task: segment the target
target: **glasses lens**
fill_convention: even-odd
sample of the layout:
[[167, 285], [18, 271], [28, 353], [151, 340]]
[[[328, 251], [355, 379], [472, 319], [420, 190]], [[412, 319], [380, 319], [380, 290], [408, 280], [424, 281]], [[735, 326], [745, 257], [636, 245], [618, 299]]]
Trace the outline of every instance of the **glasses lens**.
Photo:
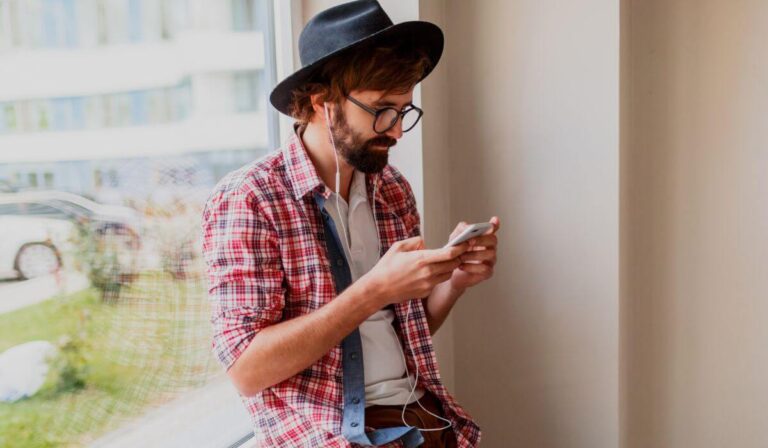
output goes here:
[[379, 133], [385, 132], [391, 128], [395, 123], [398, 118], [399, 114], [395, 109], [391, 108], [388, 108], [381, 110], [374, 124], [374, 130]]
[[421, 114], [419, 110], [415, 109], [410, 109], [403, 114], [402, 123], [402, 128], [404, 133], [410, 130], [416, 125], [420, 118]]

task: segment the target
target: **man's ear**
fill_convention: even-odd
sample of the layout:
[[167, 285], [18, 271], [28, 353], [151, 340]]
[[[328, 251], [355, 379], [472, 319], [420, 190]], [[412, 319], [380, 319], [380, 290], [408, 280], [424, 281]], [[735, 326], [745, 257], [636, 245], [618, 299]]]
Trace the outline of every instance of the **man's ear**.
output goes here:
[[[324, 105], [321, 99], [322, 94], [318, 93], [310, 96], [310, 99], [314, 113], [317, 116], [321, 117], [325, 117]], [[329, 109], [329, 113], [331, 112]]]

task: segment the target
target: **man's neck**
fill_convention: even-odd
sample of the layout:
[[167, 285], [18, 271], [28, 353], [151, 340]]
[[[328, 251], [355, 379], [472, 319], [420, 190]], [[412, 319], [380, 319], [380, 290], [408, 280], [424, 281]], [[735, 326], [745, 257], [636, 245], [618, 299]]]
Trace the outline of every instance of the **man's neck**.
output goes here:
[[[306, 127], [300, 136], [306, 149], [310, 159], [323, 182], [330, 188], [335, 191], [336, 161], [334, 155], [334, 149], [330, 140], [328, 130], [322, 123], [310, 122]], [[348, 202], [351, 182], [354, 172], [354, 168], [344, 161], [340, 156], [338, 160], [339, 165], [340, 177], [339, 193], [344, 200]]]

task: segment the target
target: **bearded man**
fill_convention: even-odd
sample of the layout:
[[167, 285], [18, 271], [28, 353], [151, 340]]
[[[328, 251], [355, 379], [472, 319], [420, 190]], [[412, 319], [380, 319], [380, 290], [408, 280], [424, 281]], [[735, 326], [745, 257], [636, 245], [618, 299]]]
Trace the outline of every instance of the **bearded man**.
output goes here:
[[[211, 194], [203, 214], [204, 252], [207, 265], [214, 329], [214, 351], [243, 398], [254, 423], [257, 446], [274, 447], [420, 446], [431, 447], [475, 447], [480, 441], [480, 428], [441, 383], [431, 338], [465, 290], [491, 277], [496, 259], [498, 217], [491, 218], [492, 230], [458, 246], [426, 250], [420, 234], [420, 219], [410, 185], [397, 169], [388, 164], [388, 155], [402, 135], [415, 127], [424, 113], [413, 101], [413, 88], [435, 68], [443, 49], [443, 34], [435, 24], [418, 21], [394, 24], [375, 0], [345, 3], [322, 12], [310, 20], [300, 36], [299, 47], [303, 67], [276, 86], [269, 98], [276, 110], [295, 118], [294, 131], [282, 148], [226, 176]], [[454, 236], [466, 226], [459, 222]]]

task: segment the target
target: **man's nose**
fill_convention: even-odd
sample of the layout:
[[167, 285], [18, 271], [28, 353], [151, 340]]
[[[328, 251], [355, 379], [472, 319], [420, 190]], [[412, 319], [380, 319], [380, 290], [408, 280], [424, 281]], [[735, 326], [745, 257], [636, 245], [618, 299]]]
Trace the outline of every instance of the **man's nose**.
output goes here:
[[399, 139], [403, 136], [402, 123], [402, 117], [398, 117], [398, 118], [394, 126], [384, 134], [395, 139]]

